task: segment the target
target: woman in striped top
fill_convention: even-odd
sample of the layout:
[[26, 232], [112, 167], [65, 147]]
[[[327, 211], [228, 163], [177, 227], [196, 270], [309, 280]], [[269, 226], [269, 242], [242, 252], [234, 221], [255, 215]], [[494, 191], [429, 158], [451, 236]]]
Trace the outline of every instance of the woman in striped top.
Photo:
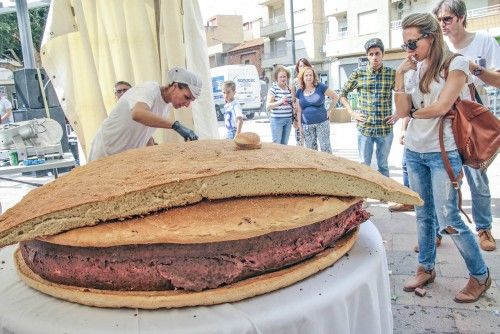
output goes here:
[[292, 126], [293, 109], [291, 92], [288, 85], [290, 78], [290, 73], [285, 67], [278, 65], [275, 70], [274, 77], [275, 81], [269, 90], [267, 100], [267, 106], [270, 111], [270, 123], [272, 134], [272, 142], [287, 145], [289, 138]]

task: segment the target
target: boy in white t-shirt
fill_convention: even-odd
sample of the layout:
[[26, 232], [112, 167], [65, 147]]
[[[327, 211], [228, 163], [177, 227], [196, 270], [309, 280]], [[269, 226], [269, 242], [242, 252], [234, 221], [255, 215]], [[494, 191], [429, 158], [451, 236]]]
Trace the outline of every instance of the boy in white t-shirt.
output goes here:
[[239, 103], [235, 98], [236, 84], [232, 81], [225, 81], [222, 85], [222, 89], [225, 101], [226, 102], [223, 109], [225, 125], [227, 131], [226, 136], [227, 139], [233, 139], [237, 134], [241, 132], [242, 127], [243, 123], [243, 116], [241, 107]]

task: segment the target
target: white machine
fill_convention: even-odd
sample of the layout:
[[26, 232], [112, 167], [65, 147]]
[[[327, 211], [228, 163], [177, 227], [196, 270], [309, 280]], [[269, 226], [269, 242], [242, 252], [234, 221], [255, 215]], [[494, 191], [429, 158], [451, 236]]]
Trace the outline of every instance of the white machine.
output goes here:
[[61, 140], [64, 133], [58, 122], [49, 118], [40, 118], [14, 123], [0, 125], [0, 160], [5, 160], [9, 159], [9, 153], [13, 151], [17, 151], [19, 161], [25, 160], [30, 157], [47, 156], [58, 158], [63, 156], [63, 150], [61, 144]]

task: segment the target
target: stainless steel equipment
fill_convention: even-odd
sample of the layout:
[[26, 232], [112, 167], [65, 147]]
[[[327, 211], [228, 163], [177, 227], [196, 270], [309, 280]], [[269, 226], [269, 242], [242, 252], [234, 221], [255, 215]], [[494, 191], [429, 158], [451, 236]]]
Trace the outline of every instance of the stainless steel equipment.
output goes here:
[[61, 144], [61, 139], [64, 133], [62, 128], [58, 122], [52, 119], [46, 118], [40, 118], [14, 123], [0, 125], [0, 160], [5, 160], [9, 158], [9, 153], [16, 150], [20, 161], [31, 157], [44, 156], [63, 157], [63, 150]]

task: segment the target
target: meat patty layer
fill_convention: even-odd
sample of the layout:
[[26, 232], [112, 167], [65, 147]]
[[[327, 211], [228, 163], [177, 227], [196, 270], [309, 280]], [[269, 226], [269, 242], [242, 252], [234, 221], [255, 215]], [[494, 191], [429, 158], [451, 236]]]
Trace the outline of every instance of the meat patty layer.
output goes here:
[[309, 258], [329, 247], [333, 247], [338, 239], [369, 218], [369, 213], [361, 208], [361, 201], [340, 214], [328, 219], [305, 226], [285, 231], [274, 232], [249, 239], [199, 244], [175, 244], [171, 243], [106, 247], [79, 247], [59, 245], [37, 240], [21, 242], [21, 250], [24, 260], [31, 270], [45, 279], [56, 283], [96, 289], [131, 291], [151, 291], [181, 289], [193, 291], [215, 288], [258, 275], [278, 270], [293, 265]]

